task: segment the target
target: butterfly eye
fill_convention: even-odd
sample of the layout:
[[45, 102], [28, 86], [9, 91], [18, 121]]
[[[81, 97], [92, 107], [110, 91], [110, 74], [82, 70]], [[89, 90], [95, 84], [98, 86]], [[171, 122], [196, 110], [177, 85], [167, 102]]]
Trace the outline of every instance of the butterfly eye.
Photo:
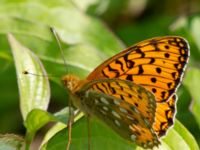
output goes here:
[[80, 80], [79, 78], [73, 75], [66, 75], [62, 77], [61, 80], [64, 86], [68, 88], [70, 91], [74, 91], [76, 87], [77, 87]]

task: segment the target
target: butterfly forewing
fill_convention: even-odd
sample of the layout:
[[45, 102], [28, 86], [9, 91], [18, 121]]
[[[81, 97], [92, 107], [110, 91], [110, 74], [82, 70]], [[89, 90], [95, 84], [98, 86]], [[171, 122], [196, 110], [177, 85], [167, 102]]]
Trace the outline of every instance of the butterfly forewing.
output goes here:
[[104, 78], [118, 78], [126, 80], [132, 81], [137, 84], [139, 84], [153, 92], [156, 97], [156, 101], [167, 101], [170, 96], [175, 92], [179, 84], [184, 72], [185, 67], [188, 61], [189, 55], [189, 46], [186, 40], [180, 37], [173, 36], [167, 37], [155, 38], [142, 42], [130, 47], [106, 61], [101, 65], [94, 70], [88, 77], [89, 80]]
[[175, 93], [167, 102], [159, 103], [157, 103], [156, 113], [156, 117], [155, 122], [153, 126], [154, 131], [156, 132], [159, 137], [161, 137], [165, 135], [168, 128], [172, 126], [174, 122], [174, 117], [176, 113], [176, 103], [177, 97]]
[[[139, 145], [145, 148], [151, 148], [158, 145], [159, 141], [156, 134], [153, 129], [154, 117], [155, 113], [156, 105], [155, 97], [148, 91], [144, 88], [129, 81], [122, 80], [118, 79], [103, 79], [92, 81], [86, 84], [80, 89], [76, 93], [82, 103], [82, 110], [86, 113], [91, 114], [89, 115], [95, 116], [104, 122], [113, 129], [121, 136], [130, 141], [134, 142]], [[138, 105], [134, 104], [140, 102]], [[142, 99], [139, 99], [141, 95]]]

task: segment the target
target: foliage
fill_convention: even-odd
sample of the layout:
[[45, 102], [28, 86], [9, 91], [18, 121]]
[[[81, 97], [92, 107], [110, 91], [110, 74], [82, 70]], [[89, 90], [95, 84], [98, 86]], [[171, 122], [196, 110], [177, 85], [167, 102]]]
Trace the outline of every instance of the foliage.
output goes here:
[[[0, 149], [22, 149], [30, 147], [44, 149], [65, 149], [67, 142], [67, 136], [66, 123], [68, 119], [67, 97], [67, 93], [60, 82], [60, 77], [66, 73], [71, 73], [83, 78], [104, 60], [110, 57], [126, 47], [140, 41], [156, 36], [177, 35], [182, 36], [189, 41], [191, 49], [191, 55], [189, 65], [182, 85], [178, 92], [179, 97], [178, 104], [177, 118], [174, 126], [162, 140], [162, 146], [157, 149], [190, 149], [197, 150], [200, 143], [200, 122], [199, 115], [200, 103], [199, 94], [200, 60], [200, 33], [199, 29], [200, 23], [200, 16], [198, 13], [191, 15], [184, 15], [183, 12], [200, 12], [199, 2], [194, 0], [191, 5], [189, 2], [184, 4], [180, 1], [163, 1], [162, 7], [159, 0], [150, 1], [146, 0], [136, 1], [138, 0], [110, 0], [106, 1], [94, 0], [73, 1], [67, 0], [19, 0], [2, 0], [0, 4], [0, 83], [1, 98], [0, 113], [1, 122], [0, 127]], [[91, 119], [91, 146], [93, 150], [106, 149], [142, 149], [135, 145], [127, 142], [119, 137], [111, 130], [97, 120]], [[87, 119], [78, 115], [72, 129], [72, 142], [71, 149], [87, 149], [87, 142], [88, 138], [87, 131]], [[64, 52], [64, 56], [66, 60], [67, 68], [64, 63], [57, 42], [50, 29], [52, 26], [59, 35]], [[42, 144], [35, 146], [36, 134], [42, 138]], [[26, 70], [38, 75], [28, 75], [21, 73]], [[55, 125], [49, 127], [44, 125], [54, 121]], [[46, 75], [48, 74], [50, 81], [50, 85]], [[45, 133], [40, 131], [44, 130], [49, 130]], [[191, 9], [183, 8], [187, 6]], [[17, 135], [23, 135], [23, 137]]]

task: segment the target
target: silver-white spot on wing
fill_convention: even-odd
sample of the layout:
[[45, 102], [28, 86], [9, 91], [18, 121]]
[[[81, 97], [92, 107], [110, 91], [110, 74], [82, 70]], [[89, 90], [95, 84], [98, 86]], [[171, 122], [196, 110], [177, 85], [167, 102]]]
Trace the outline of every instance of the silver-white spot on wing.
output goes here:
[[136, 140], [136, 135], [132, 134], [131, 136], [131, 140], [134, 141]]
[[113, 100], [114, 104], [119, 106], [120, 104], [120, 100], [114, 100], [114, 102]]
[[117, 118], [121, 119], [121, 117], [116, 111], [112, 111], [113, 116], [117, 117]]
[[144, 121], [147, 126], [151, 126], [150, 125], [149, 121], [145, 118], [144, 117]]
[[105, 115], [107, 115], [107, 114], [104, 110], [100, 110], [101, 113]]
[[114, 120], [114, 121], [117, 126], [121, 126], [120, 122], [118, 120]]
[[97, 104], [99, 103], [99, 100], [97, 99], [94, 100], [96, 105]]
[[107, 104], [105, 105], [109, 105], [109, 102], [103, 97], [100, 98], [100, 99], [102, 103]]
[[107, 108], [109, 107], [104, 106], [103, 105], [103, 109], [106, 111], [110, 110]]
[[134, 121], [134, 118], [128, 115], [126, 117], [131, 120]]
[[122, 113], [126, 113], [127, 114], [128, 113], [127, 110], [121, 107], [119, 107], [119, 109]]

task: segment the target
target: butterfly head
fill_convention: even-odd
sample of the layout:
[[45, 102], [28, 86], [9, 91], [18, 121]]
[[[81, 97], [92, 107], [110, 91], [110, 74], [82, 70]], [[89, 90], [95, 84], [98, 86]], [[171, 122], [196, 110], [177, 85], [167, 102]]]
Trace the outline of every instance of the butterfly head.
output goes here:
[[64, 86], [70, 90], [70, 91], [74, 91], [74, 90], [77, 86], [80, 80], [79, 78], [73, 75], [66, 75], [62, 77], [61, 80]]

